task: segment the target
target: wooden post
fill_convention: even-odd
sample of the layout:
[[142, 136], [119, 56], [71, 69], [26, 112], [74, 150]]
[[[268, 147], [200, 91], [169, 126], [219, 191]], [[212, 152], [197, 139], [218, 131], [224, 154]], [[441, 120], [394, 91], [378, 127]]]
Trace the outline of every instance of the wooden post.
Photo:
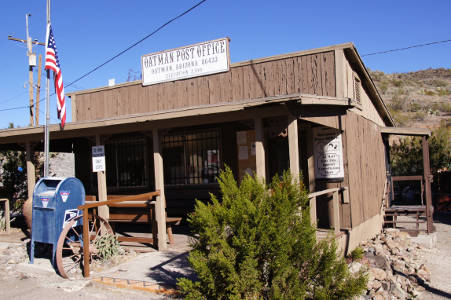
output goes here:
[[340, 222], [339, 200], [339, 194], [338, 190], [336, 191], [334, 191], [333, 196], [333, 218], [333, 222], [334, 232], [336, 236], [340, 231], [341, 227]]
[[264, 131], [262, 118], [258, 117], [257, 116], [254, 120], [255, 127], [255, 131], [256, 163], [256, 174], [259, 179], [263, 180], [264, 183], [266, 183], [266, 170], [265, 159], [264, 136]]
[[432, 201], [431, 186], [432, 176], [430, 170], [430, 164], [428, 138], [425, 136], [422, 137], [423, 162], [424, 176], [426, 196], [426, 206], [427, 228], [427, 233], [431, 233], [434, 230], [433, 225], [433, 210]]
[[308, 188], [310, 193], [315, 192], [316, 186], [315, 174], [314, 165], [314, 160], [313, 139], [313, 135], [311, 126], [306, 127], [306, 136], [305, 136], [307, 144], [307, 154], [308, 176], [309, 184]]
[[35, 184], [35, 167], [32, 160], [33, 156], [32, 148], [30, 142], [26, 142], [26, 157], [27, 177], [27, 188], [28, 194], [27, 194], [29, 201], [32, 201]]
[[[97, 200], [100, 201], [107, 201], [107, 190], [106, 175], [106, 171], [99, 171], [97, 173], [98, 191], [98, 195]], [[103, 205], [103, 206], [98, 207], [98, 215], [106, 220], [110, 219], [109, 218], [109, 209], [108, 207]], [[96, 134], [96, 144], [97, 146], [101, 145], [100, 135]]]
[[85, 278], [90, 276], [90, 257], [89, 252], [90, 254], [89, 245], [90, 241], [89, 232], [89, 224], [88, 209], [86, 208], [84, 209], [83, 210], [83, 231], [82, 235], [83, 241], [83, 275]]
[[158, 246], [158, 250], [162, 251], [167, 249], [166, 226], [166, 208], [165, 201], [164, 182], [164, 178], [163, 159], [161, 154], [159, 133], [157, 128], [152, 130], [153, 138], [154, 167], [155, 189], [160, 191], [160, 196], [157, 197], [155, 207], [155, 213], [157, 224]]
[[299, 181], [300, 168], [299, 167], [299, 158], [298, 135], [298, 127], [297, 118], [289, 114], [288, 119], [288, 135], [289, 153], [290, 167], [290, 171], [295, 181]]
[[309, 202], [310, 214], [311, 224], [316, 227], [317, 221], [316, 205], [317, 197], [315, 196], [316, 197], [311, 197]]

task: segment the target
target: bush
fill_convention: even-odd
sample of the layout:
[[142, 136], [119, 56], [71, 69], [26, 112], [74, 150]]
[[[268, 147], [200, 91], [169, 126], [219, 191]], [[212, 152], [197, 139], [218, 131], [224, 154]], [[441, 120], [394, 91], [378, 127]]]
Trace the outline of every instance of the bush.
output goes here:
[[310, 225], [307, 191], [298, 187], [298, 183], [292, 184], [292, 177], [286, 172], [280, 180], [275, 176], [269, 189], [258, 180], [250, 176], [246, 176], [239, 186], [236, 182], [230, 169], [228, 168], [220, 174], [218, 180], [222, 194], [222, 203], [212, 194], [209, 205], [196, 200], [195, 210], [188, 219], [196, 238], [192, 244], [193, 249], [188, 259], [197, 276], [197, 280], [192, 281], [186, 278], [180, 279], [178, 285], [183, 295], [188, 299], [347, 299], [360, 294], [366, 287], [366, 276], [360, 273], [355, 277], [351, 275], [343, 258], [338, 258], [335, 241], [316, 241], [316, 229]]
[[[390, 147], [391, 174], [395, 176], [410, 175], [423, 175], [422, 145], [421, 138], [404, 138]], [[433, 131], [432, 135], [429, 139], [430, 165], [432, 174], [436, 174], [438, 170], [447, 169], [451, 169], [451, 130], [443, 123], [440, 127]]]
[[119, 254], [120, 246], [117, 238], [115, 234], [109, 233], [104, 233], [96, 236], [94, 242], [97, 252], [96, 251], [96, 256], [102, 261], [107, 261]]

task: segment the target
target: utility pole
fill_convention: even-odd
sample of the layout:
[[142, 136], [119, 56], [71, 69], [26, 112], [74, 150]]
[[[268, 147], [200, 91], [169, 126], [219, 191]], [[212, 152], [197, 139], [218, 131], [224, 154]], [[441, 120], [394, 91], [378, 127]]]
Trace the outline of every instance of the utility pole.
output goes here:
[[28, 17], [32, 15], [28, 13], [26, 15], [26, 30], [27, 50], [27, 54], [29, 62], [29, 89], [30, 109], [29, 107], [30, 113], [30, 126], [34, 126], [34, 120], [33, 111], [34, 107], [33, 94], [33, 67], [36, 66], [36, 56], [32, 51], [31, 37], [29, 36], [28, 23]]
[[40, 94], [41, 81], [42, 65], [42, 54], [39, 54], [38, 71], [38, 77], [36, 93], [35, 110], [35, 125], [38, 126], [39, 126], [39, 112]]
[[[28, 23], [28, 17], [32, 15], [28, 13], [26, 15], [26, 40], [15, 38], [11, 36], [8, 36], [9, 41], [10, 40], [27, 44], [27, 53], [29, 69], [29, 88], [30, 110], [30, 126], [34, 126], [34, 116], [33, 109], [35, 109], [36, 117], [36, 126], [39, 122], [38, 116], [39, 116], [38, 108], [34, 107], [33, 92], [33, 69], [36, 65], [36, 55], [32, 51], [32, 44], [45, 46], [45, 44], [41, 43], [36, 40], [32, 41], [31, 37], [29, 36]], [[38, 89], [37, 93], [39, 94], [40, 82], [40, 74], [38, 74]], [[36, 98], [36, 102], [40, 101]], [[39, 72], [41, 72], [40, 67], [39, 68]], [[41, 55], [40, 58], [41, 60]]]

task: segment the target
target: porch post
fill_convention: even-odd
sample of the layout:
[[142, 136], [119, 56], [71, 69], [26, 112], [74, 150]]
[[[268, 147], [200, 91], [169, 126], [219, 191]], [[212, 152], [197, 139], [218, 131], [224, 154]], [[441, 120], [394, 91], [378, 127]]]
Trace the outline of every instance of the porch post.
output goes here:
[[32, 160], [33, 156], [31, 144], [30, 142], [26, 142], [26, 159], [27, 175], [28, 199], [32, 199], [35, 185], [35, 167]]
[[255, 119], [254, 117], [255, 130], [256, 164], [256, 173], [257, 177], [265, 183], [266, 183], [266, 171], [265, 160], [264, 137], [264, 131], [262, 118], [258, 117], [256, 117]]
[[[107, 192], [106, 175], [106, 171], [99, 171], [98, 173], [97, 171], [98, 192], [98, 201], [107, 201]], [[109, 218], [109, 209], [107, 206], [103, 205], [98, 207], [98, 215], [106, 220], [110, 219]], [[98, 133], [96, 136], [96, 144], [97, 146], [101, 145], [100, 135]]]
[[154, 169], [155, 185], [155, 189], [160, 191], [160, 196], [157, 197], [155, 208], [155, 213], [157, 225], [158, 246], [158, 250], [162, 251], [167, 249], [166, 228], [166, 211], [164, 186], [163, 159], [161, 154], [159, 133], [157, 128], [152, 130], [153, 140]]
[[428, 140], [426, 136], [422, 137], [423, 162], [424, 176], [425, 184], [426, 202], [426, 206], [427, 228], [427, 232], [430, 233], [434, 231], [433, 224], [433, 210], [432, 201], [431, 186], [432, 176], [430, 170], [430, 166], [429, 149]]
[[289, 155], [290, 171], [292, 175], [294, 180], [299, 181], [299, 176], [300, 172], [299, 165], [299, 158], [298, 135], [298, 127], [297, 118], [289, 114], [288, 119], [288, 137], [289, 151]]

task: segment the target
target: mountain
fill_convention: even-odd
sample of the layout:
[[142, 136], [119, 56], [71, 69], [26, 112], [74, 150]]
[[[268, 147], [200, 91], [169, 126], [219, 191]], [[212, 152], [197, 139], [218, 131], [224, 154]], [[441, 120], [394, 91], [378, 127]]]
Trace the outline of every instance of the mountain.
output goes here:
[[397, 73], [387, 74], [381, 71], [370, 71], [371, 76], [379, 91], [391, 114], [398, 126], [419, 127], [434, 129], [444, 124], [451, 131], [451, 69], [447, 68], [439, 68], [437, 69], [429, 69], [405, 73]]

